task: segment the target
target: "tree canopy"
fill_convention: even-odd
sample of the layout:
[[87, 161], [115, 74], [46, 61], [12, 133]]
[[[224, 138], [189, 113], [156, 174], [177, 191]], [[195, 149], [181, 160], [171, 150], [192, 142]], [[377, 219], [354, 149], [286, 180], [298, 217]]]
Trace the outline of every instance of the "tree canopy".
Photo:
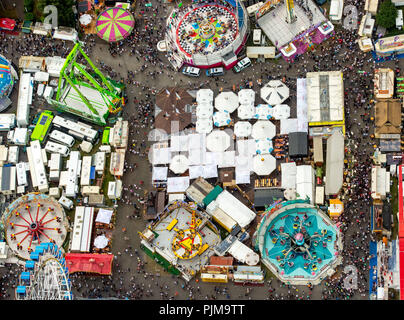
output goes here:
[[396, 22], [397, 13], [397, 9], [393, 3], [389, 0], [386, 0], [381, 3], [379, 10], [376, 16], [376, 23], [379, 25], [388, 29], [394, 27]]
[[60, 26], [75, 27], [75, 16], [73, 10], [74, 0], [36, 0], [35, 11], [35, 15], [37, 19], [42, 21], [45, 17], [43, 12], [45, 6], [49, 5], [53, 5], [57, 7], [58, 11], [58, 25]]

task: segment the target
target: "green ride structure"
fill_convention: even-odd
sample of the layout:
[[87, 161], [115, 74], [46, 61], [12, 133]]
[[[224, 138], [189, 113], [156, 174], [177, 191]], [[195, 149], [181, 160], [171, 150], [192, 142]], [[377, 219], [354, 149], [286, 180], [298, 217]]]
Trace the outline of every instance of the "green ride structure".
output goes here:
[[[56, 94], [48, 98], [48, 102], [55, 106], [58, 111], [71, 113], [98, 125], [103, 126], [107, 125], [107, 120], [110, 114], [115, 114], [119, 112], [125, 104], [124, 93], [124, 84], [115, 81], [104, 76], [98, 69], [83, 50], [79, 41], [77, 42], [72, 50], [67, 57], [64, 65], [61, 70]], [[77, 62], [79, 54], [85, 59], [88, 64], [88, 68]], [[91, 71], [85, 70], [91, 68]]]

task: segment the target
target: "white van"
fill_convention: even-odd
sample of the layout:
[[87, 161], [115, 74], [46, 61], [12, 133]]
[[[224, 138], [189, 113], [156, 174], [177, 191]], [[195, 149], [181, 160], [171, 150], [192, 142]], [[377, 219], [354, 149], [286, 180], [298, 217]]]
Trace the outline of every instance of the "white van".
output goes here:
[[48, 141], [45, 146], [45, 151], [51, 153], [58, 153], [62, 155], [63, 157], [67, 157], [70, 153], [70, 149], [67, 146], [50, 141]]
[[199, 77], [201, 70], [199, 68], [193, 67], [191, 67], [187, 66], [189, 67], [184, 67], [182, 71], [183, 74], [186, 75], [195, 77]]
[[247, 57], [245, 57], [245, 58], [241, 60], [233, 67], [233, 71], [237, 73], [241, 71], [251, 65], [251, 60]]

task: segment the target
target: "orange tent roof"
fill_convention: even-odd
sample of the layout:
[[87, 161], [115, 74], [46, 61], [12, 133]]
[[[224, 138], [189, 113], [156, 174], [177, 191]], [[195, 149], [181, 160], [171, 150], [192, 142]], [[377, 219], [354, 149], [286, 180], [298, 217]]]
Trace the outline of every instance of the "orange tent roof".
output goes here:
[[100, 254], [78, 253], [67, 253], [65, 256], [66, 263], [69, 273], [80, 272], [84, 272], [95, 273], [105, 275], [112, 275], [112, 268], [113, 254]]

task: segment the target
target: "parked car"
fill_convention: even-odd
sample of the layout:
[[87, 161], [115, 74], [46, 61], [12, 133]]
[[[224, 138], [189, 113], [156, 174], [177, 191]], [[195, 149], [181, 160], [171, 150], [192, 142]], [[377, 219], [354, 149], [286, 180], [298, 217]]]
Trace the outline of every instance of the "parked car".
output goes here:
[[218, 68], [213, 68], [206, 70], [206, 75], [209, 77], [214, 77], [224, 75], [224, 68], [222, 67], [216, 67]]
[[233, 70], [237, 73], [238, 73], [244, 69], [251, 65], [251, 60], [247, 57], [245, 57], [245, 58], [239, 61], [233, 68]]
[[201, 70], [199, 68], [187, 66], [182, 69], [182, 73], [185, 75], [189, 76], [198, 77], [200, 74]]

